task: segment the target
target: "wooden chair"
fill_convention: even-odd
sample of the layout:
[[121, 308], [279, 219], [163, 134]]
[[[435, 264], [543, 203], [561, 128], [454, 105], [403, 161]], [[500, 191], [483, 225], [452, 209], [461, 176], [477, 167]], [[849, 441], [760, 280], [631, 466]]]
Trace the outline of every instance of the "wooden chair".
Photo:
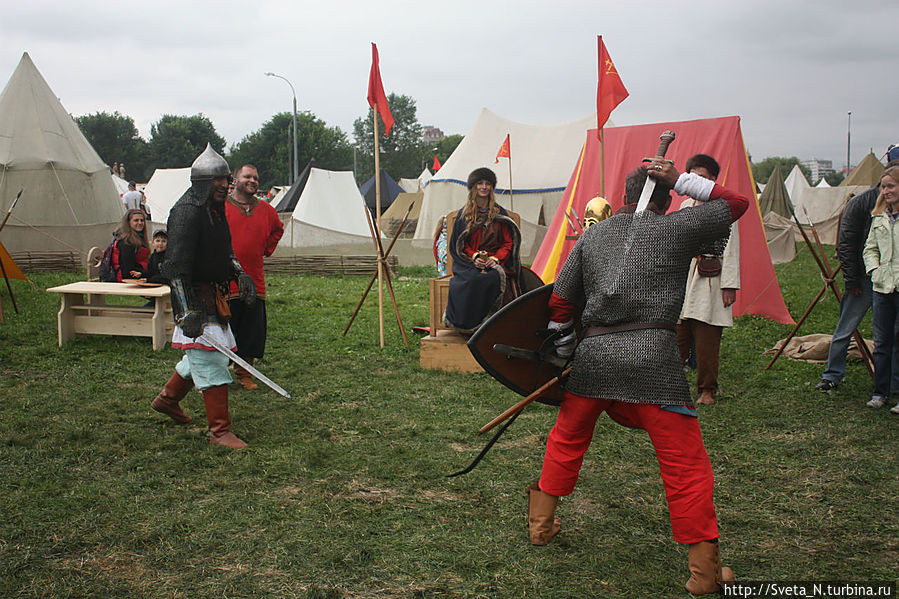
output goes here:
[[102, 249], [95, 246], [91, 247], [87, 255], [86, 264], [86, 269], [87, 281], [99, 281], [99, 267], [103, 254], [103, 249]]
[[[430, 335], [435, 337], [440, 329], [444, 328], [442, 318], [446, 308], [448, 296], [449, 284], [452, 274], [448, 274], [442, 277], [429, 279], [429, 319]], [[452, 237], [453, 226], [459, 210], [446, 214], [447, 232], [447, 244]], [[509, 217], [520, 227], [520, 216], [516, 213], [508, 211]], [[452, 256], [448, 249], [447, 254], [447, 272], [452, 273]]]

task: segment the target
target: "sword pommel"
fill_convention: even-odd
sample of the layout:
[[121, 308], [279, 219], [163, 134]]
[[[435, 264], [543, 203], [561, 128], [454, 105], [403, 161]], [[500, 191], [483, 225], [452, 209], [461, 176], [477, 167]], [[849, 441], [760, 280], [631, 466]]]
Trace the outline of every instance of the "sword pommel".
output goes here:
[[660, 144], [656, 153], [656, 158], [662, 158], [666, 155], [668, 148], [675, 138], [675, 133], [672, 131], [666, 131], [661, 134], [660, 139]]

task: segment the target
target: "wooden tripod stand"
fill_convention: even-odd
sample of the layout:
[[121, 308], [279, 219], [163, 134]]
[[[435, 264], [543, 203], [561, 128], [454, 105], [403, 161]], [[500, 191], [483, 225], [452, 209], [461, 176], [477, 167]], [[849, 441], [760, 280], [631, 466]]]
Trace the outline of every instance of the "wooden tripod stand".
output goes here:
[[[809, 225], [815, 239], [815, 246], [813, 246], [801, 224], [793, 212], [793, 218], [796, 223], [803, 238], [818, 266], [825, 283], [805, 312], [766, 367], [766, 370], [770, 369], [779, 356], [784, 350], [789, 342], [796, 334], [798, 330], [813, 309], [829, 288], [833, 293], [838, 302], [842, 302], [842, 295], [834, 279], [843, 266], [839, 264], [836, 269], [832, 270], [814, 225], [809, 218]], [[853, 336], [865, 362], [869, 374], [874, 377], [873, 360], [868, 347], [860, 333], [855, 329]]]
[[[411, 203], [403, 219], [385, 253], [384, 252], [378, 229], [377, 222], [373, 222], [370, 212], [365, 204], [363, 206], [377, 256], [379, 269], [383, 269], [384, 276], [395, 314], [398, 326], [405, 345], [409, 345], [397, 305], [387, 264], [387, 259], [406, 223], [413, 207]], [[368, 294], [378, 277], [378, 270], [376, 270], [342, 334], [345, 336], [366, 299]]]

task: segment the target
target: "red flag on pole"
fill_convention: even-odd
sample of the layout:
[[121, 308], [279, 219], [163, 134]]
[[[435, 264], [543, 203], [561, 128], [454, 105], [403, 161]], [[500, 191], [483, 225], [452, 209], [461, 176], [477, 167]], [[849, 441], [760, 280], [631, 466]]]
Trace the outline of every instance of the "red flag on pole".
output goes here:
[[495, 164], [498, 163], [499, 158], [504, 157], [510, 158], [510, 134], [507, 134], [505, 139], [498, 151], [496, 157]]
[[602, 129], [613, 109], [629, 95], [614, 65], [602, 40], [602, 36], [598, 36], [598, 63], [597, 114], [598, 128]]
[[368, 104], [380, 114], [385, 126], [385, 136], [388, 136], [394, 122], [383, 87], [379, 70], [379, 57], [376, 45], [372, 42], [372, 64], [370, 72], [368, 91]]
[[438, 171], [441, 167], [442, 166], [437, 157], [435, 153], [434, 158], [434, 160], [432, 168], [434, 172]]

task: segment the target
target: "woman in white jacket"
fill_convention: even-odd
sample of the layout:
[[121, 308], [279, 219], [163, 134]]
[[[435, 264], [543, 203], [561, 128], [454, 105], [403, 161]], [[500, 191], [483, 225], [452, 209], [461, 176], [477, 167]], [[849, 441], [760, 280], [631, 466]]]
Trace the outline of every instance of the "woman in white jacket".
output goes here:
[[[899, 167], [892, 167], [885, 170], [881, 179], [880, 194], [873, 210], [871, 226], [863, 254], [866, 272], [871, 276], [873, 291], [873, 315], [872, 324], [875, 347], [874, 351], [875, 383], [874, 392], [868, 406], [874, 408], [883, 407], [889, 401], [894, 360], [893, 354], [896, 348], [896, 337], [899, 332], [899, 253], [893, 250], [899, 246]], [[899, 415], [899, 403], [889, 411]]]

